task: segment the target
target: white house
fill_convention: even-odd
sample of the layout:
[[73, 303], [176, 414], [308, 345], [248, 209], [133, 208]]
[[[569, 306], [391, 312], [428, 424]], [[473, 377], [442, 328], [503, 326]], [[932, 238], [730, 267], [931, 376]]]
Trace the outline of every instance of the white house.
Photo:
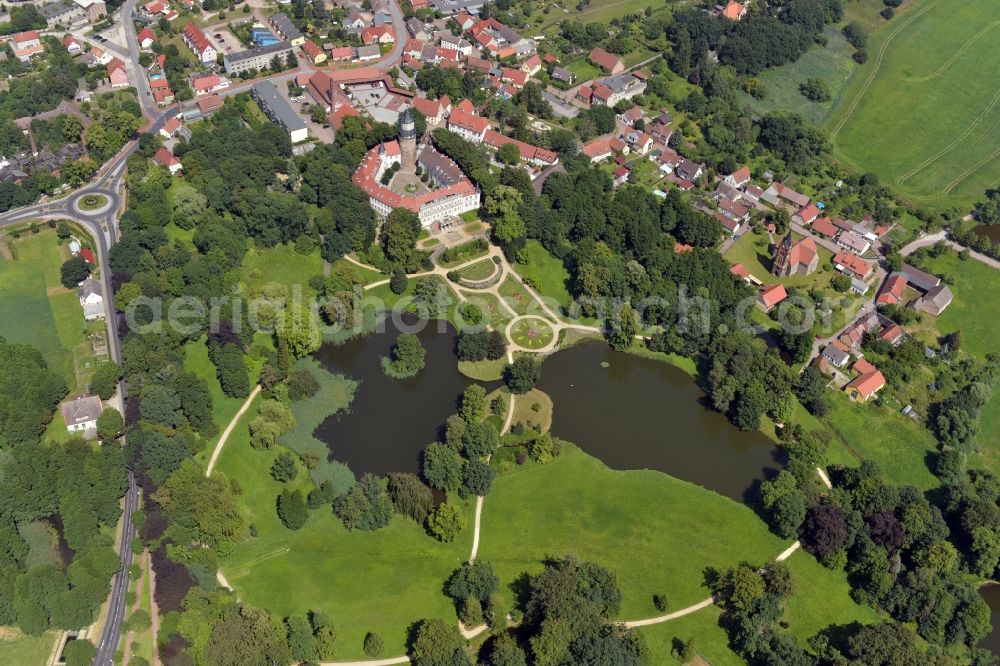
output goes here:
[[92, 431], [96, 430], [96, 423], [103, 410], [103, 404], [98, 396], [85, 396], [65, 402], [60, 405], [60, 410], [66, 426], [67, 431], [71, 433]]
[[86, 320], [104, 319], [105, 313], [101, 284], [91, 278], [87, 278], [78, 288], [78, 297], [84, 312], [84, 316]]

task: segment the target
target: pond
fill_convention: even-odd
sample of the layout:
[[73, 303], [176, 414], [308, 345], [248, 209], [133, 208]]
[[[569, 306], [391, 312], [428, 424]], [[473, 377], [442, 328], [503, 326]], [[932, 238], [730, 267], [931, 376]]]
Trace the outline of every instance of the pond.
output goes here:
[[995, 224], [993, 225], [980, 225], [972, 229], [973, 233], [979, 236], [990, 238], [994, 244], [1000, 243], [1000, 224]]
[[550, 396], [554, 401], [553, 434], [574, 443], [615, 469], [655, 469], [697, 484], [739, 501], [751, 500], [760, 481], [777, 473], [783, 465], [781, 453], [769, 438], [758, 432], [742, 432], [731, 425], [725, 417], [704, 406], [705, 395], [685, 372], [669, 364], [612, 350], [603, 342], [594, 341], [582, 343], [553, 355], [544, 362], [538, 387]]
[[996, 655], [1000, 655], [1000, 584], [990, 583], [979, 588], [979, 592], [989, 606], [991, 611], [990, 617], [992, 628], [991, 632], [979, 643], [979, 647], [986, 649]]
[[[436, 440], [447, 417], [457, 412], [462, 393], [472, 380], [459, 373], [454, 352], [457, 332], [448, 322], [437, 320], [428, 322], [417, 334], [426, 350], [425, 367], [416, 377], [405, 380], [392, 379], [383, 372], [380, 358], [390, 354], [399, 332], [387, 321], [384, 331], [352, 339], [340, 345], [324, 345], [315, 356], [329, 371], [343, 374], [360, 382], [348, 411], [328, 417], [315, 432], [315, 436], [329, 446], [332, 458], [347, 464], [357, 477], [366, 472], [383, 475], [391, 471], [420, 473], [420, 453], [428, 443]], [[412, 326], [417, 320], [415, 316], [404, 315], [403, 326]]]

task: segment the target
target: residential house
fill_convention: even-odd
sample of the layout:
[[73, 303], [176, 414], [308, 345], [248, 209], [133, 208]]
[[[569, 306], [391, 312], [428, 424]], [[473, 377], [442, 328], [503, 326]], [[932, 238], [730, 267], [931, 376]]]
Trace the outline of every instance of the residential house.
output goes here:
[[203, 116], [207, 116], [224, 106], [224, 100], [219, 94], [210, 94], [200, 98], [195, 102], [199, 111]]
[[451, 49], [466, 57], [472, 55], [473, 51], [473, 46], [468, 40], [461, 36], [455, 36], [450, 33], [442, 33], [440, 39], [440, 46], [444, 48]]
[[506, 144], [514, 144], [518, 149], [521, 160], [535, 166], [546, 167], [558, 163], [558, 157], [556, 153], [503, 135], [489, 128], [484, 135], [483, 143], [495, 150]]
[[864, 402], [879, 392], [886, 384], [883, 374], [871, 364], [863, 359], [858, 359], [851, 368], [858, 372], [858, 376], [846, 385], [845, 389], [850, 397], [856, 401]]
[[631, 171], [627, 166], [621, 165], [614, 170], [613, 177], [613, 187], [616, 189], [628, 182]]
[[431, 33], [426, 24], [420, 19], [414, 16], [407, 20], [405, 24], [407, 31], [411, 38], [421, 40], [426, 40], [430, 38]]
[[876, 297], [876, 304], [881, 305], [897, 305], [902, 301], [903, 295], [907, 282], [906, 276], [899, 272], [894, 272], [888, 276], [885, 282]]
[[192, 88], [196, 96], [200, 96], [217, 92], [225, 89], [230, 86], [230, 81], [217, 75], [208, 75], [194, 78], [191, 82]]
[[920, 291], [927, 292], [941, 284], [941, 279], [938, 277], [920, 270], [908, 264], [904, 264], [900, 272], [904, 275], [908, 283]]
[[376, 43], [355, 48], [355, 59], [360, 62], [368, 62], [378, 60], [381, 56], [380, 47]]
[[640, 155], [645, 155], [653, 148], [654, 142], [652, 138], [644, 132], [637, 130], [632, 130], [623, 135], [623, 139], [630, 149], [632, 151]]
[[129, 86], [129, 82], [128, 75], [125, 63], [120, 59], [115, 56], [107, 66], [107, 70], [111, 88], [115, 89]]
[[574, 74], [563, 68], [558, 66], [554, 66], [551, 73], [551, 78], [555, 81], [567, 84], [572, 84], [574, 80]]
[[791, 205], [797, 209], [803, 208], [809, 204], [810, 198], [791, 189], [778, 182], [773, 182], [760, 198], [773, 206], [779, 205], [784, 201]]
[[829, 238], [835, 238], [839, 230], [831, 221], [829, 217], [824, 217], [815, 220], [811, 226], [812, 231]]
[[348, 12], [342, 21], [344, 28], [350, 31], [360, 31], [365, 28], [367, 22], [356, 7], [352, 7]]
[[838, 245], [846, 249], [859, 255], [865, 254], [872, 245], [869, 241], [852, 231], [848, 231], [840, 234], [836, 241]]
[[693, 182], [703, 174], [703, 165], [694, 162], [686, 158], [684, 158], [676, 168], [677, 175], [681, 178]]
[[629, 109], [617, 115], [616, 118], [624, 124], [630, 127], [633, 127], [637, 121], [643, 119], [645, 116], [645, 112], [640, 106], [634, 106]]
[[159, 134], [165, 139], [171, 139], [181, 126], [181, 121], [176, 117], [168, 119], [160, 129]]
[[832, 262], [835, 268], [839, 271], [858, 280], [867, 280], [873, 269], [871, 263], [855, 255], [844, 252], [839, 252], [832, 258]]
[[541, 59], [537, 54], [533, 54], [522, 63], [520, 69], [525, 72], [529, 76], [533, 76], [539, 73], [543, 65]]
[[718, 200], [719, 211], [724, 216], [741, 224], [749, 222], [749, 209], [741, 203], [728, 198], [723, 197]]
[[374, 26], [366, 28], [361, 32], [361, 39], [364, 45], [381, 44], [393, 44], [395, 41], [395, 35], [394, 31], [390, 25], [384, 25], [380, 26]]
[[657, 122], [646, 125], [645, 130], [654, 140], [664, 146], [667, 146], [672, 135], [673, 131], [667, 125]]
[[156, 40], [155, 34], [149, 27], [145, 27], [137, 34], [137, 41], [141, 49], [149, 49]]
[[153, 156], [153, 161], [160, 166], [166, 167], [172, 175], [177, 173], [182, 169], [182, 165], [179, 159], [170, 151], [165, 147], [160, 147]]
[[904, 337], [904, 331], [898, 324], [892, 323], [879, 332], [877, 337], [881, 340], [888, 342], [894, 346], [898, 345]]
[[622, 73], [625, 68], [624, 64], [620, 58], [600, 48], [594, 48], [588, 56], [588, 60], [596, 66], [613, 75]]
[[92, 278], [88, 278], [79, 285], [77, 292], [78, 299], [83, 310], [85, 320], [90, 321], [98, 319], [105, 319], [105, 313], [103, 293], [101, 284]]
[[792, 217], [792, 221], [796, 222], [803, 225], [808, 225], [814, 221], [818, 217], [820, 210], [817, 205], [813, 203], [809, 203], [795, 214]]
[[484, 139], [486, 131], [490, 128], [489, 120], [464, 110], [462, 103], [450, 113], [447, 123], [447, 129], [457, 134], [466, 140], [475, 143], [482, 143]]
[[63, 45], [71, 55], [76, 55], [83, 52], [83, 44], [72, 35], [67, 33], [63, 38], [62, 43]]
[[765, 312], [769, 311], [788, 297], [787, 293], [784, 286], [780, 284], [774, 284], [766, 287], [759, 292], [757, 298], [757, 303], [762, 307]]
[[612, 152], [608, 138], [598, 138], [586, 144], [582, 147], [581, 152], [588, 157], [593, 163], [598, 163], [612, 157]]
[[738, 2], [734, 0], [729, 0], [721, 13], [723, 17], [733, 21], [740, 21], [746, 14], [748, 9], [747, 4]]
[[751, 177], [751, 173], [749, 167], [744, 166], [730, 174], [726, 175], [723, 179], [725, 183], [734, 188], [740, 189], [749, 182]]
[[203, 31], [193, 23], [189, 22], [183, 28], [181, 32], [181, 37], [184, 42], [195, 54], [202, 63], [207, 64], [215, 64], [217, 57], [217, 51]]
[[152, 95], [154, 100], [158, 106], [164, 106], [173, 103], [175, 99], [175, 95], [168, 85], [163, 87], [152, 90]]
[[304, 39], [302, 46], [302, 50], [310, 61], [315, 65], [319, 65], [327, 61], [328, 56], [316, 43], [309, 39]]
[[240, 74], [246, 72], [256, 72], [270, 67], [275, 58], [287, 61], [289, 57], [294, 58], [293, 47], [289, 42], [283, 40], [275, 43], [255, 47], [234, 53], [225, 55], [223, 62], [226, 73], [230, 75]]
[[96, 434], [96, 424], [103, 411], [103, 404], [98, 396], [83, 396], [60, 404], [60, 411], [68, 433], [84, 433], [92, 436]]
[[414, 109], [424, 116], [429, 126], [433, 126], [437, 125], [443, 120], [444, 114], [444, 109], [439, 100], [432, 100], [420, 97], [414, 97], [411, 101]]
[[646, 83], [630, 74], [623, 74], [603, 79], [593, 85], [590, 103], [613, 107], [623, 100], [627, 100], [643, 93], [646, 88]]
[[299, 46], [304, 43], [305, 37], [288, 16], [284, 12], [279, 12], [270, 18], [269, 22], [281, 39], [288, 42], [294, 46]]
[[843, 368], [850, 360], [849, 348], [837, 339], [826, 346], [822, 353], [822, 357], [826, 359], [830, 364], [837, 368]]
[[343, 46], [339, 47], [333, 47], [328, 50], [328, 59], [332, 62], [343, 62], [351, 60], [354, 55], [354, 49], [349, 46]]
[[11, 39], [14, 54], [21, 62], [28, 62], [34, 56], [40, 53], [44, 52], [44, 47], [41, 43], [38, 31], [31, 30], [14, 34]]

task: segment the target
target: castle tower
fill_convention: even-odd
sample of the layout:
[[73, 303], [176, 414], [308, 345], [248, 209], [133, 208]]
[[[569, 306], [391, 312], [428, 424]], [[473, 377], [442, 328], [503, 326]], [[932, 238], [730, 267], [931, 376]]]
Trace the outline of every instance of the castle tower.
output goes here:
[[777, 245], [772, 267], [772, 273], [777, 276], [787, 276], [791, 274], [790, 257], [793, 241], [790, 231]]
[[416, 160], [416, 129], [414, 120], [409, 109], [407, 109], [400, 118], [399, 127], [399, 141], [401, 152], [401, 170], [410, 172], [414, 171]]

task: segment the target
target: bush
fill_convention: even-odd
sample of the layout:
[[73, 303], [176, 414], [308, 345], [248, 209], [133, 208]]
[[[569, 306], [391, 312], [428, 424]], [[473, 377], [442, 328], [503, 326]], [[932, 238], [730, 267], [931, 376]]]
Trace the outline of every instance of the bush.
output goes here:
[[801, 94], [811, 101], [816, 102], [825, 102], [830, 101], [831, 95], [828, 86], [822, 79], [814, 78], [809, 78], [798, 87]]
[[863, 25], [856, 21], [852, 21], [843, 28], [843, 33], [848, 42], [857, 49], [864, 49], [867, 45], [868, 36], [867, 31]]
[[401, 267], [398, 267], [393, 270], [389, 283], [390, 291], [396, 295], [400, 295], [404, 293], [408, 284], [408, 279], [405, 272]]
[[274, 461], [271, 468], [271, 477], [280, 482], [286, 483], [294, 480], [298, 472], [294, 457], [289, 452], [282, 452]]
[[667, 597], [665, 593], [658, 593], [653, 595], [653, 602], [654, 606], [658, 612], [665, 612], [667, 608]]
[[851, 57], [859, 64], [865, 64], [868, 59], [868, 55], [867, 50], [862, 48], [857, 50]]
[[384, 652], [384, 644], [383, 640], [379, 634], [372, 632], [368, 632], [365, 637], [364, 642], [364, 651], [367, 656], [374, 658], [380, 657]]
[[423, 523], [433, 506], [433, 497], [429, 488], [421, 482], [419, 478], [412, 474], [404, 473], [390, 473], [388, 479], [388, 493], [396, 513], [411, 518], [418, 523]]
[[277, 502], [277, 512], [280, 520], [289, 530], [298, 530], [303, 526], [308, 516], [305, 499], [304, 499], [300, 490], [291, 491], [285, 488], [278, 497]]
[[442, 503], [428, 517], [426, 521], [426, 527], [429, 533], [440, 541], [447, 543], [454, 541], [457, 536], [463, 532], [466, 526], [466, 521], [461, 508], [454, 504]]
[[75, 289], [77, 285], [85, 280], [89, 277], [91, 272], [90, 265], [81, 256], [75, 256], [63, 263], [60, 270], [61, 274], [61, 282], [64, 287], [68, 289]]
[[539, 379], [541, 372], [541, 366], [532, 356], [522, 355], [505, 368], [504, 375], [505, 382], [512, 393], [517, 394], [524, 394], [531, 390]]
[[290, 399], [297, 401], [312, 397], [317, 393], [320, 387], [318, 380], [312, 374], [308, 369], [301, 369], [292, 372], [287, 382]]
[[893, 18], [895, 14], [895, 10], [891, 7], [884, 7], [880, 12], [880, 16], [887, 20], [889, 20]]

